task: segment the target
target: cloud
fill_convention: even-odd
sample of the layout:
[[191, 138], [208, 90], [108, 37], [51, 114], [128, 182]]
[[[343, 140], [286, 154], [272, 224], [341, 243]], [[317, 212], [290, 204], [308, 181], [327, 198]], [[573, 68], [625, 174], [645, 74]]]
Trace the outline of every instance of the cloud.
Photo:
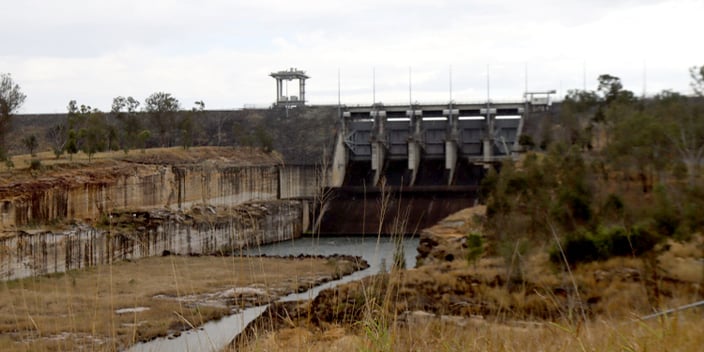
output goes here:
[[6, 5], [10, 17], [0, 24], [0, 71], [11, 72], [28, 96], [24, 112], [62, 112], [70, 99], [108, 110], [113, 96], [131, 95], [141, 100], [156, 90], [170, 92], [188, 106], [195, 100], [204, 100], [209, 108], [233, 108], [248, 104], [269, 105], [274, 99], [274, 81], [267, 74], [290, 67], [305, 69], [312, 77], [307, 86], [309, 100], [314, 103], [333, 103], [337, 101], [337, 72], [341, 72], [343, 102], [372, 102], [372, 70], [376, 71], [376, 95], [381, 101], [408, 101], [409, 66], [413, 72], [413, 100], [445, 100], [449, 98], [449, 66], [453, 72], [453, 97], [459, 101], [486, 98], [487, 64], [490, 72], [492, 98], [520, 98], [524, 89], [527, 66], [529, 89], [559, 89], [581, 88], [586, 71], [588, 88], [593, 87], [597, 74], [609, 72], [621, 77], [628, 88], [640, 92], [643, 82], [643, 72], [646, 67], [649, 92], [667, 88], [688, 91], [687, 67], [703, 63], [704, 47], [694, 42], [695, 35], [704, 31], [704, 26], [696, 16], [704, 12], [702, 1], [544, 0], [530, 2], [441, 0], [343, 1], [302, 0], [295, 2], [272, 0], [237, 2], [221, 0], [191, 1], [102, 1], [70, 0], [59, 2], [27, 0]]

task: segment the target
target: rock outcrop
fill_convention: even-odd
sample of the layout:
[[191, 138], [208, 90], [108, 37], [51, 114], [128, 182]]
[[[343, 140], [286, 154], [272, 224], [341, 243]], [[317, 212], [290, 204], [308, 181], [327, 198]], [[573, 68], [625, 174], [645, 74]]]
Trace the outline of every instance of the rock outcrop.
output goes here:
[[233, 249], [296, 238], [308, 227], [308, 199], [312, 198], [319, 186], [315, 166], [284, 166], [275, 154], [267, 154], [253, 150], [237, 151], [231, 148], [203, 148], [183, 154], [138, 155], [120, 160], [97, 162], [81, 167], [73, 164], [59, 166], [37, 177], [11, 177], [0, 185], [0, 278], [10, 279], [76, 269], [122, 259], [133, 259], [169, 252], [188, 254], [208, 253], [225, 248]]
[[466, 259], [467, 245], [467, 236], [471, 233], [481, 234], [481, 219], [484, 215], [486, 210], [486, 206], [474, 206], [476, 207], [467, 208], [451, 215], [442, 220], [433, 226], [421, 231], [417, 260], [418, 265], [442, 262], [450, 262], [456, 259]]

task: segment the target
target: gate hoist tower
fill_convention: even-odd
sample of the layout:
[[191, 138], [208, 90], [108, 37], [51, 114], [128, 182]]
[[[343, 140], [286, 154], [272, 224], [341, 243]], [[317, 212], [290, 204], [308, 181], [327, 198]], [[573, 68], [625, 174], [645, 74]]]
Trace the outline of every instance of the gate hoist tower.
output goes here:
[[[270, 76], [276, 79], [277, 85], [277, 92], [276, 105], [279, 106], [292, 107], [305, 105], [305, 79], [311, 78], [304, 73], [306, 72], [293, 68], [287, 70], [271, 73]], [[298, 80], [299, 85], [298, 96], [294, 95], [288, 96], [287, 81]]]

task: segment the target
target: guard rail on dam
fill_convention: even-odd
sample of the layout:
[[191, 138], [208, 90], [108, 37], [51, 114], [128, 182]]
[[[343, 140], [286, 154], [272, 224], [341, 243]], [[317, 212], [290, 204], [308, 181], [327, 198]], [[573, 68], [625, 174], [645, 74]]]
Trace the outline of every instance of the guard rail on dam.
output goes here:
[[533, 111], [543, 110], [547, 107], [548, 101], [523, 101], [498, 103], [388, 106], [380, 104], [345, 108], [341, 113], [341, 128], [337, 137], [331, 177], [331, 187], [325, 191], [327, 199], [320, 223], [320, 233], [340, 234], [413, 233], [433, 224], [451, 213], [473, 205], [476, 200], [476, 191], [486, 169], [491, 165], [514, 156], [520, 147], [518, 143], [525, 117]]

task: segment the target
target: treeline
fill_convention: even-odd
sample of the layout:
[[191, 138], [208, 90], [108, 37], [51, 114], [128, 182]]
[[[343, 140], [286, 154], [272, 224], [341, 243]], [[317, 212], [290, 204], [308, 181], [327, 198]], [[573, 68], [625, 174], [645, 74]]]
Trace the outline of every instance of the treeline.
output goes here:
[[117, 97], [113, 99], [111, 112], [103, 112], [88, 105], [78, 104], [74, 99], [68, 103], [66, 119], [55, 124], [46, 131], [46, 137], [56, 157], [60, 157], [64, 152], [72, 155], [80, 151], [86, 153], [90, 158], [97, 152], [112, 150], [122, 150], [126, 152], [132, 149], [156, 146], [167, 147], [178, 145], [187, 148], [193, 145], [194, 136], [197, 132], [196, 121], [202, 118], [205, 104], [198, 100], [190, 110], [182, 111], [180, 102], [169, 93], [156, 92], [145, 99], [144, 104], [140, 110], [140, 102], [132, 97]]
[[482, 195], [487, 205], [487, 225], [497, 240], [496, 251], [513, 255], [536, 244], [552, 244], [551, 258], [557, 262], [567, 261], [571, 263], [602, 259], [617, 255], [639, 255], [650, 252], [663, 239], [687, 240], [693, 233], [704, 229], [704, 185], [700, 171], [704, 155], [704, 66], [690, 70], [694, 95], [687, 96], [671, 91], [665, 91], [646, 99], [625, 90], [619, 78], [609, 75], [599, 76], [597, 90], [574, 90], [569, 92], [562, 103], [558, 124], [545, 127], [538, 142], [527, 136], [520, 141], [530, 151], [518, 162], [507, 161], [501, 165], [499, 173], [492, 169], [482, 184]]
[[[110, 111], [105, 112], [74, 100], [68, 102], [66, 114], [13, 116], [26, 98], [17, 84], [13, 82], [9, 74], [3, 74], [0, 96], [0, 159], [10, 163], [9, 154], [28, 153], [33, 155], [38, 151], [52, 150], [57, 159], [68, 153], [69, 158], [80, 151], [86, 153], [90, 159], [96, 152], [122, 150], [126, 153], [135, 149], [180, 146], [187, 149], [193, 146], [249, 146], [278, 151], [284, 155], [286, 162], [303, 163], [318, 163], [322, 160], [324, 149], [328, 147], [334, 135], [337, 120], [334, 108], [322, 107], [301, 107], [287, 110], [282, 108], [222, 111], [207, 111], [203, 101], [195, 101], [191, 107], [184, 107], [179, 100], [168, 93], [160, 92], [153, 93], [142, 102], [132, 97], [119, 96], [113, 99]], [[22, 122], [13, 124], [20, 117]]]

